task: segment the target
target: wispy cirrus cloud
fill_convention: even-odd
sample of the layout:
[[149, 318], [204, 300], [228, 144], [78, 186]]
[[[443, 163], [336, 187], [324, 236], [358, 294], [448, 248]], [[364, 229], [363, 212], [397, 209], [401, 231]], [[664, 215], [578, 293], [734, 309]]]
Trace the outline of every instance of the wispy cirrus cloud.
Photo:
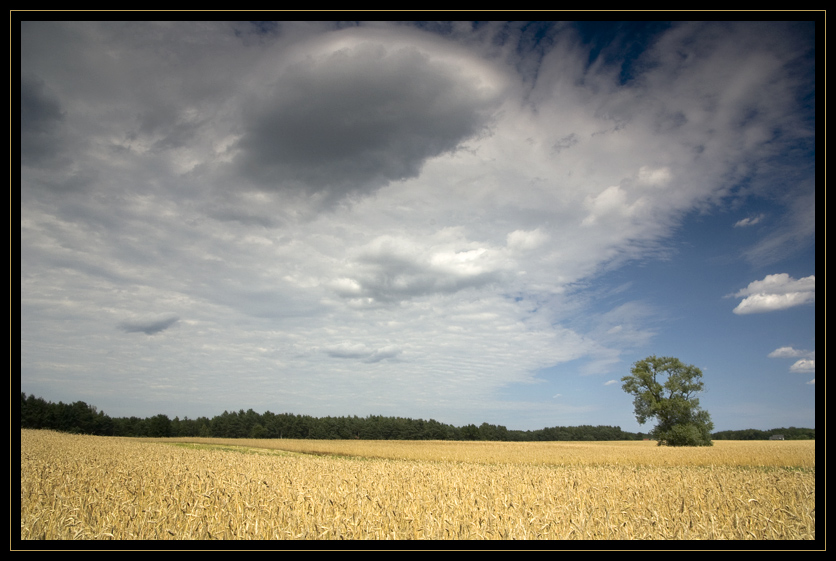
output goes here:
[[762, 213], [752, 217], [748, 217], [740, 220], [734, 224], [734, 227], [747, 227], [752, 226], [759, 223], [765, 218], [765, 214]]

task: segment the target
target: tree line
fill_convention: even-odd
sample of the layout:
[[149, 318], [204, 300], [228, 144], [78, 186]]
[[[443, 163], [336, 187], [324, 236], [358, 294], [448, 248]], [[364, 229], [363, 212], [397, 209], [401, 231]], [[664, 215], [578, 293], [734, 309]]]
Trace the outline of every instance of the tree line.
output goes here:
[[713, 438], [717, 440], [767, 440], [774, 436], [782, 436], [786, 440], [815, 440], [815, 428], [802, 428], [790, 427], [788, 428], [776, 428], [768, 430], [749, 429], [720, 431], [713, 434]]
[[[66, 404], [62, 402], [55, 403], [21, 392], [20, 428], [49, 429], [63, 432], [107, 436], [148, 437], [281, 438], [304, 439], [425, 440], [561, 441], [594, 441], [639, 440], [649, 438], [648, 434], [622, 431], [619, 426], [559, 426], [525, 431], [508, 429], [504, 426], [485, 423], [480, 425], [470, 424], [460, 427], [439, 422], [433, 419], [427, 420], [373, 415], [369, 416], [316, 417], [287, 413], [275, 414], [268, 411], [260, 415], [252, 410], [226, 411], [212, 418], [200, 417], [193, 419], [176, 417], [171, 420], [165, 413], [146, 418], [132, 417], [113, 418], [82, 401]], [[815, 438], [815, 429], [790, 429], [723, 431], [711, 435], [716, 439], [767, 439], [774, 434], [782, 434], [787, 439]]]
[[647, 435], [640, 433], [630, 433], [613, 426], [596, 426], [550, 427], [531, 431], [509, 430], [505, 426], [483, 423], [478, 426], [471, 424], [459, 427], [438, 421], [374, 415], [368, 416], [315, 417], [288, 413], [276, 414], [268, 411], [260, 414], [252, 410], [226, 411], [212, 418], [207, 417], [170, 419], [166, 414], [160, 414], [146, 418], [131, 417], [113, 418], [82, 401], [66, 404], [60, 401], [56, 404], [21, 392], [21, 428], [48, 429], [65, 432], [109, 436], [150, 437], [282, 438], [305, 439], [480, 440], [509, 441], [573, 441], [640, 440]]

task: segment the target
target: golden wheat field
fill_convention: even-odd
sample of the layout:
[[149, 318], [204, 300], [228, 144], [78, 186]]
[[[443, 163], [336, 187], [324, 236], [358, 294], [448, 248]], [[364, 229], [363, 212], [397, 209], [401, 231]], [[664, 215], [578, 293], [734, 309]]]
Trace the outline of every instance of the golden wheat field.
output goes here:
[[147, 440], [62, 434], [48, 431], [21, 430], [21, 539], [516, 539], [556, 540], [561, 539], [815, 539], [815, 441], [717, 441], [711, 448], [659, 448], [653, 442], [527, 443], [485, 442], [332, 441], [185, 439]]

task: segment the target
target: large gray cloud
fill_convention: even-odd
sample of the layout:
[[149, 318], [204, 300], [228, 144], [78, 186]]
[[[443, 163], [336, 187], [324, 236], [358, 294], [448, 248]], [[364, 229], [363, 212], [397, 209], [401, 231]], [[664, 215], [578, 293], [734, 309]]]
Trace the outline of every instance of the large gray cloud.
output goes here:
[[21, 165], [42, 165], [57, 157], [61, 146], [57, 133], [64, 119], [64, 112], [57, 96], [47, 85], [43, 80], [32, 74], [24, 73], [21, 77], [21, 105], [20, 109], [21, 129]]
[[417, 176], [427, 159], [456, 149], [462, 141], [484, 130], [493, 107], [492, 90], [483, 88], [474, 78], [462, 75], [456, 66], [435, 60], [415, 47], [386, 48], [381, 45], [360, 43], [319, 58], [309, 58], [286, 68], [266, 93], [252, 103], [245, 115], [245, 131], [238, 144], [237, 164], [244, 173], [263, 187], [270, 189], [301, 189], [310, 193], [323, 191], [327, 198], [338, 197], [350, 192], [369, 192], [389, 182]]

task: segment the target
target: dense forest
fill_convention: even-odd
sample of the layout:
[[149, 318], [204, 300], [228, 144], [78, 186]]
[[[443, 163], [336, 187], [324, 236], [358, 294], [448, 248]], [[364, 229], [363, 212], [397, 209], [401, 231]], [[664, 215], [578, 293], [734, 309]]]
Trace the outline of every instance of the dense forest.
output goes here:
[[[601, 426], [550, 427], [531, 431], [510, 430], [505, 427], [486, 423], [458, 427], [430, 420], [377, 416], [327, 417], [321, 418], [287, 413], [275, 414], [268, 411], [260, 415], [251, 409], [223, 413], [212, 418], [182, 419], [161, 414], [146, 418], [131, 417], [113, 418], [82, 401], [66, 404], [60, 401], [56, 404], [21, 392], [20, 428], [49, 429], [65, 432], [110, 436], [255, 438], [333, 439], [456, 440], [533, 441], [585, 441], [640, 440], [648, 436], [643, 433], [631, 433], [623, 431], [619, 427]], [[770, 431], [725, 431], [713, 434], [714, 439], [767, 439], [774, 434], [782, 434], [786, 439], [815, 438], [815, 429], [791, 429], [774, 429]]]

